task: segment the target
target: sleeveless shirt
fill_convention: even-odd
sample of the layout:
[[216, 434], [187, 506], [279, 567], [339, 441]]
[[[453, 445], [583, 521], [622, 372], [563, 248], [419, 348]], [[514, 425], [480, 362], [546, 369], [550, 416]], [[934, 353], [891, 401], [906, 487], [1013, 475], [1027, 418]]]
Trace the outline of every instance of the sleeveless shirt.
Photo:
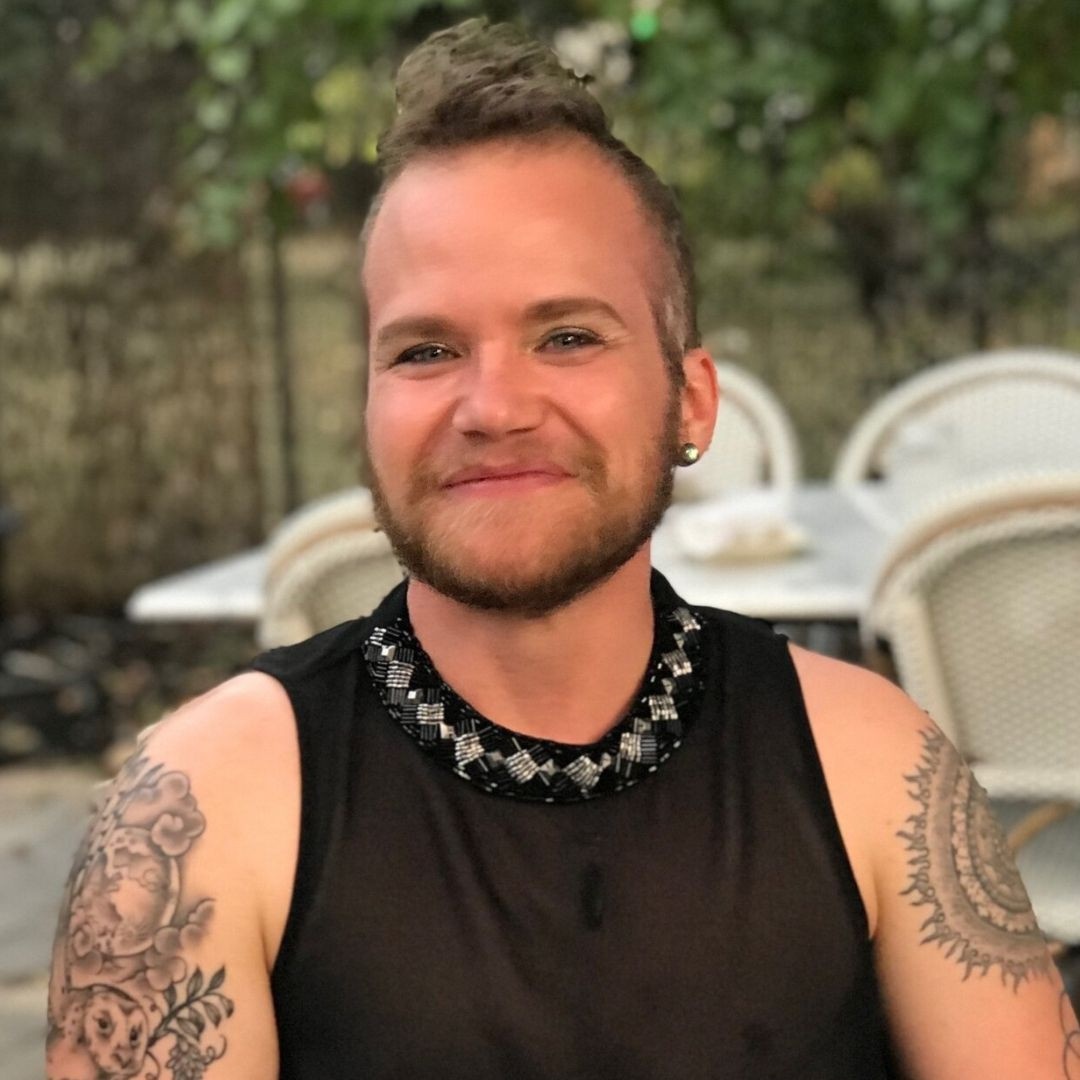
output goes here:
[[[260, 657], [251, 665], [282, 682], [296, 715], [301, 771], [300, 845], [291, 906], [271, 981], [280, 1044], [281, 1080], [745, 1080], [781, 1077], [803, 1080], [868, 1080], [897, 1076], [883, 1019], [863, 903], [842, 843], [786, 641], [761, 623], [722, 611], [685, 604], [700, 625], [701, 709], [672, 757], [634, 786], [598, 797], [550, 805], [487, 792], [428, 756], [382, 705], [363, 657], [370, 634], [407, 611], [403, 583], [369, 616]], [[657, 609], [684, 604], [655, 571], [652, 596]]]

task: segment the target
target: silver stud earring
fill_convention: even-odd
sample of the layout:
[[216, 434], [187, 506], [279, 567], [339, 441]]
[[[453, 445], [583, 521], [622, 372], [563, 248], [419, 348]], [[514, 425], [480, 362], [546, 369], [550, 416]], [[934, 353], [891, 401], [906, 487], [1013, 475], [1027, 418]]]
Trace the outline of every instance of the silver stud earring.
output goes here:
[[692, 465], [698, 461], [701, 453], [697, 445], [691, 442], [683, 443], [679, 448], [677, 464], [682, 467], [687, 467]]

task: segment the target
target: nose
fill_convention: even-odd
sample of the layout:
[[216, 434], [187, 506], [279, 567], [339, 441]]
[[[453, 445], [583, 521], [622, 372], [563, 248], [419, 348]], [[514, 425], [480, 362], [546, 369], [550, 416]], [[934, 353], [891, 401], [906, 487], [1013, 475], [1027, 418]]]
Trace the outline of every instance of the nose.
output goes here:
[[462, 381], [453, 416], [453, 428], [461, 434], [494, 438], [531, 430], [539, 426], [544, 414], [542, 390], [539, 384], [540, 374], [534, 368], [528, 354], [515, 347], [491, 346], [478, 351], [462, 374]]

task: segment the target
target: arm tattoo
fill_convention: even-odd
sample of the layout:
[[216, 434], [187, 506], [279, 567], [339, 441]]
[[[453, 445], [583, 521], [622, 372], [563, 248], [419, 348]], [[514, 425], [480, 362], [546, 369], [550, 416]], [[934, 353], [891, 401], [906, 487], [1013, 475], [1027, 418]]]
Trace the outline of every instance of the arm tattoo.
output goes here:
[[203, 939], [213, 915], [213, 899], [186, 896], [182, 881], [186, 855], [206, 828], [186, 774], [168, 770], [139, 753], [126, 764], [108, 790], [77, 852], [67, 886], [54, 949], [48, 1012], [47, 1067], [48, 1080], [201, 1080], [208, 1066], [224, 1054], [227, 1044], [220, 1028], [233, 1011], [233, 1002], [220, 991], [226, 978], [224, 967], [208, 974], [190, 964], [190, 952]]
[[1059, 1008], [1062, 1031], [1064, 1036], [1063, 1063], [1063, 1074], [1066, 1080], [1080, 1080], [1080, 1026], [1077, 1022], [1068, 993], [1063, 989], [1059, 1003]]
[[934, 944], [963, 967], [965, 980], [974, 970], [985, 976], [992, 968], [998, 968], [1003, 982], [1011, 980], [1014, 989], [1036, 974], [1050, 975], [1051, 960], [1003, 832], [993, 816], [987, 795], [960, 756], [940, 731], [933, 727], [922, 730], [923, 753], [913, 773], [905, 778], [918, 809], [907, 818], [907, 829], [896, 834], [905, 841], [909, 853], [909, 885], [902, 893], [916, 907], [928, 908], [922, 943]]

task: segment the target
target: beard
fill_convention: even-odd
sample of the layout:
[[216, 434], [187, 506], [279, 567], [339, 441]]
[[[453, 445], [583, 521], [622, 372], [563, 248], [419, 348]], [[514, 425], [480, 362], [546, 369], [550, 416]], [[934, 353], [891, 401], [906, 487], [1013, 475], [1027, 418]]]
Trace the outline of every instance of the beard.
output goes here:
[[[636, 484], [616, 486], [599, 449], [591, 444], [584, 446], [567, 468], [576, 484], [589, 501], [588, 510], [559, 514], [542, 490], [531, 498], [472, 500], [450, 507], [436, 475], [422, 468], [409, 480], [403, 506], [392, 505], [373, 461], [371, 485], [375, 515], [399, 562], [410, 576], [452, 600], [475, 609], [536, 618], [557, 611], [612, 576], [648, 541], [670, 504], [673, 484], [673, 458], [679, 423], [678, 396], [672, 392], [657, 440], [643, 444]], [[440, 503], [432, 513], [426, 510], [431, 503]]]

